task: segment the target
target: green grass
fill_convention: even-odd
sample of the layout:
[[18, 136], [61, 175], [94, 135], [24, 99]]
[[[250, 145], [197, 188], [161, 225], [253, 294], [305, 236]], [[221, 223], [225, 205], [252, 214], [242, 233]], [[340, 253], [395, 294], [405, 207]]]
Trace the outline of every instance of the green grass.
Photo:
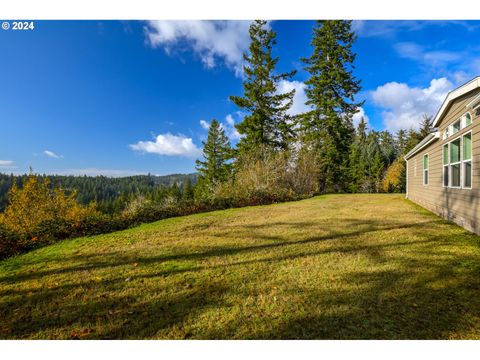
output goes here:
[[480, 238], [431, 214], [397, 195], [330, 195], [297, 202], [213, 212], [165, 220], [112, 234], [69, 240], [0, 262], [0, 338], [71, 339], [215, 338], [262, 339], [267, 338], [340, 339], [480, 339]]

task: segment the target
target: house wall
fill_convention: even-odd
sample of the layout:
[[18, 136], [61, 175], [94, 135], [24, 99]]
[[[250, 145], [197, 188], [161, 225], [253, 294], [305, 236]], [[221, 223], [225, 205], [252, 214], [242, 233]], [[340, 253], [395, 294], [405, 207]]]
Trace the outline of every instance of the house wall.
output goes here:
[[[429, 145], [408, 159], [407, 175], [408, 179], [407, 188], [407, 195], [409, 199], [446, 219], [450, 220], [471, 231], [480, 235], [480, 111], [470, 111], [472, 118], [472, 124], [443, 141], [443, 131], [451, 124], [460, 118], [467, 110], [466, 105], [476, 96], [480, 93], [480, 89], [476, 89], [453, 101], [439, 125], [440, 138]], [[443, 187], [443, 168], [442, 145], [472, 131], [472, 189], [460, 189]], [[423, 155], [429, 153], [429, 185], [423, 185]], [[417, 171], [415, 177], [414, 170], [415, 160], [417, 164]]]

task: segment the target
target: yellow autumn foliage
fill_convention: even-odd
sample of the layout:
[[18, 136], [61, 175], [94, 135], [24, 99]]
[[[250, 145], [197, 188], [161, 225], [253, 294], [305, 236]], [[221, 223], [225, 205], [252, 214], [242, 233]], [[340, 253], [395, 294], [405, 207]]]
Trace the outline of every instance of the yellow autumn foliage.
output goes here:
[[399, 192], [403, 191], [402, 186], [404, 174], [405, 166], [402, 159], [397, 159], [389, 166], [385, 174], [382, 184], [383, 191], [388, 192]]
[[21, 189], [14, 183], [9, 191], [8, 198], [8, 203], [5, 210], [0, 216], [0, 224], [10, 231], [22, 236], [30, 234], [43, 222], [57, 220], [59, 219], [74, 222], [79, 221], [94, 210], [94, 206], [84, 207], [78, 204], [75, 198], [77, 193], [66, 194], [62, 189], [51, 189], [48, 178], [42, 181], [38, 176], [31, 174], [24, 183]]

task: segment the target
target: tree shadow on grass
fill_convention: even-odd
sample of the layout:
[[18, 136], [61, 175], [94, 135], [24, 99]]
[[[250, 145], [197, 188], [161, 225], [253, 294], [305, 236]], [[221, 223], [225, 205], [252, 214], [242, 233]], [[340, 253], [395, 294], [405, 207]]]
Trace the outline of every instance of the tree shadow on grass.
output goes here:
[[[434, 220], [415, 223], [401, 223], [386, 226], [384, 221], [372, 221], [346, 220], [348, 230], [352, 228], [356, 230], [341, 232], [330, 230], [324, 235], [308, 237], [304, 239], [291, 241], [281, 236], [273, 236], [252, 233], [249, 229], [247, 234], [241, 234], [237, 232], [236, 236], [247, 236], [268, 242], [257, 245], [237, 246], [233, 247], [223, 246], [213, 246], [203, 251], [197, 252], [183, 252], [172, 254], [145, 257], [135, 254], [125, 256], [125, 252], [112, 252], [100, 255], [76, 255], [56, 260], [55, 262], [69, 263], [73, 260], [82, 264], [43, 271], [39, 271], [0, 277], [0, 284], [41, 278], [45, 276], [73, 272], [123, 266], [136, 262], [145, 265], [180, 260], [204, 260], [213, 257], [223, 257], [237, 255], [265, 250], [280, 249], [288, 247], [352, 238], [374, 232], [415, 228], [420, 230], [435, 224], [442, 220]], [[231, 234], [217, 234], [216, 237], [228, 238]], [[351, 250], [359, 250], [356, 245]], [[393, 247], [402, 243], [394, 243]], [[336, 251], [337, 245], [331, 250]], [[349, 250], [340, 248], [340, 251]], [[360, 225], [360, 229], [356, 229]]]
[[[250, 334], [251, 338], [262, 339], [480, 339], [480, 257], [478, 253], [471, 255], [444, 254], [444, 256], [433, 256], [439, 243], [445, 239], [441, 236], [429, 236], [426, 240], [414, 243], [421, 246], [422, 251], [414, 251], [417, 257], [397, 256], [368, 251], [378, 262], [391, 263], [400, 263], [401, 267], [393, 270], [369, 271], [355, 271], [344, 274], [336, 281], [354, 284], [354, 288], [348, 289], [322, 291], [318, 289], [303, 292], [303, 303], [308, 305], [310, 311], [305, 314], [293, 314], [280, 320], [273, 318], [269, 329]], [[465, 242], [465, 238], [478, 239], [474, 234], [462, 233], [447, 240], [447, 244], [456, 240]], [[214, 334], [206, 334], [207, 339]]]
[[[68, 264], [74, 259], [79, 265], [0, 278], [0, 283], [16, 285], [3, 291], [0, 307], [0, 338], [153, 338], [158, 337], [181, 338], [236, 338], [240, 337], [278, 339], [422, 339], [456, 337], [479, 337], [480, 302], [479, 291], [479, 254], [442, 256], [436, 246], [464, 240], [471, 235], [461, 232], [458, 239], [430, 235], [425, 230], [436, 224], [437, 220], [414, 223], [399, 223], [386, 226], [384, 221], [359, 221], [344, 232], [328, 230], [326, 234], [293, 241], [279, 237], [251, 235], [263, 239], [263, 243], [245, 246], [216, 246], [195, 253], [183, 248], [178, 253], [139, 257], [136, 253], [129, 255], [117, 252], [96, 256], [77, 256], [57, 260], [59, 264]], [[301, 301], [309, 312], [303, 313], [296, 311], [295, 304], [286, 304], [280, 317], [265, 314], [259, 319], [255, 310], [245, 318], [194, 330], [185, 325], [210, 308], [226, 308], [225, 297], [239, 292], [236, 284], [253, 282], [254, 266], [290, 262], [294, 260], [326, 255], [336, 252], [342, 255], [358, 254], [367, 256], [373, 263], [400, 264], [399, 268], [370, 271], [361, 268], [338, 276], [337, 282], [355, 286], [351, 288], [322, 290], [314, 287], [293, 287], [288, 291], [301, 292]], [[129, 273], [130, 283], [125, 283], [123, 272], [99, 282], [88, 276], [86, 282], [76, 277], [78, 272], [104, 269], [121, 270], [121, 266], [129, 265], [134, 261], [139, 262], [141, 270], [163, 262], [175, 261], [194, 262], [190, 267], [169, 267]], [[188, 277], [180, 277], [175, 281], [176, 289], [166, 289], [160, 285], [146, 290], [153, 292], [150, 296], [137, 296], [135, 291], [143, 292], [142, 282], [190, 273], [193, 278], [206, 271], [212, 275], [227, 269], [235, 278], [228, 283], [206, 275], [191, 284]], [[421, 238], [372, 242], [362, 242], [354, 237], [386, 231], [403, 229], [418, 231], [424, 234]], [[21, 288], [21, 282], [41, 280], [51, 275], [72, 273], [72, 282], [45, 288]], [[133, 293], [121, 293], [126, 286], [137, 287]], [[402, 254], [391, 255], [390, 249], [406, 249]], [[213, 258], [223, 258], [223, 263], [209, 263]], [[255, 327], [258, 322], [271, 325]], [[268, 290], [258, 283], [259, 291]], [[245, 336], [245, 328], [251, 328], [249, 334]], [[314, 247], [305, 247], [301, 245], [319, 245]], [[273, 254], [262, 250], [275, 250]], [[255, 258], [243, 258], [249, 254]]]
[[438, 268], [445, 274], [419, 280], [412, 284], [405, 283], [412, 275], [407, 271], [403, 273], [396, 271], [376, 273], [348, 273], [348, 280], [366, 286], [364, 291], [334, 291], [327, 294], [320, 292], [310, 292], [307, 296], [315, 309], [314, 304], [321, 308], [341, 309], [337, 311], [329, 311], [293, 317], [277, 324], [274, 329], [254, 335], [259, 339], [440, 339], [459, 338], [480, 339], [479, 325], [480, 315], [480, 302], [477, 295], [480, 289], [478, 281], [478, 271], [466, 274], [454, 284], [435, 288], [432, 283], [452, 280], [456, 276], [453, 272], [447, 277], [445, 269], [454, 269], [454, 264], [445, 263]]
[[[23, 314], [18, 314], [14, 320], [4, 317], [7, 321], [0, 330], [0, 338], [52, 338], [51, 333], [56, 334], [53, 338], [62, 339], [134, 339], [153, 338], [165, 331], [173, 332], [174, 338], [187, 338], [192, 335], [181, 326], [186, 318], [194, 316], [205, 308], [219, 303], [222, 295], [227, 290], [223, 285], [211, 283], [200, 288], [184, 289], [168, 296], [156, 297], [150, 301], [140, 301], [134, 296], [119, 296], [114, 293], [97, 299], [92, 299], [87, 302], [81, 300], [65, 302], [61, 299], [67, 289], [58, 289], [47, 294], [28, 296], [17, 302], [14, 307], [20, 308]], [[45, 302], [50, 301], [56, 303], [56, 309], [47, 313], [36, 312], [35, 316], [29, 311], [38, 301]], [[9, 316], [4, 313], [0, 312], [1, 316]]]

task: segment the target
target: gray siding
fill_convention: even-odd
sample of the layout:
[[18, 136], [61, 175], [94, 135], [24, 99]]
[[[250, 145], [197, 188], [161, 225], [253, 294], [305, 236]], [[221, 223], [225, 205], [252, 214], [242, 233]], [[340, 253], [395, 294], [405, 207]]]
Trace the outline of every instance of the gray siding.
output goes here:
[[[439, 139], [430, 144], [409, 159], [407, 173], [408, 182], [407, 189], [408, 198], [418, 204], [443, 217], [453, 221], [469, 230], [480, 234], [480, 116], [471, 110], [472, 124], [444, 141], [441, 135]], [[460, 189], [443, 187], [443, 170], [442, 145], [471, 131], [472, 133], [472, 189]], [[452, 123], [461, 117], [468, 110], [466, 106], [474, 97], [480, 93], [480, 89], [476, 89], [454, 100], [445, 114], [438, 127], [441, 134]], [[423, 155], [429, 153], [429, 185], [423, 185]], [[417, 165], [417, 174], [414, 176], [414, 165], [416, 159]]]

